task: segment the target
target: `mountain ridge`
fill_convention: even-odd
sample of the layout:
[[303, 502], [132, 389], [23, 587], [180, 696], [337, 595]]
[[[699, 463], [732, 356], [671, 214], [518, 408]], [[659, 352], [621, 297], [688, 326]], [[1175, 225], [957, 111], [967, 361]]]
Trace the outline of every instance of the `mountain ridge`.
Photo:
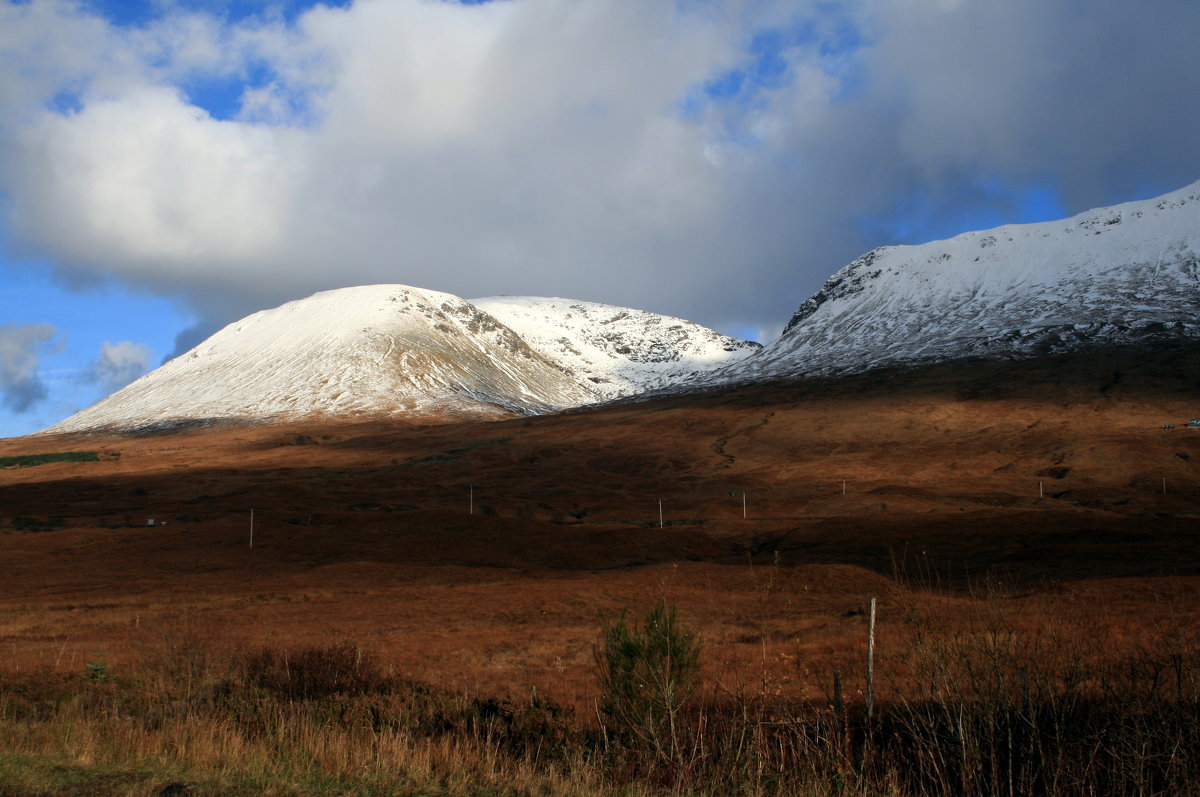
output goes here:
[[703, 376], [703, 383], [860, 372], [884, 365], [958, 359], [971, 356], [1017, 357], [1066, 351], [1082, 346], [1127, 343], [1150, 337], [1194, 337], [1200, 333], [1197, 314], [1200, 291], [1200, 186], [1200, 181], [1160, 197], [1090, 210], [1062, 220], [1001, 226], [917, 245], [879, 247], [869, 251], [828, 278], [821, 288], [798, 306], [780, 337], [747, 361], [718, 369]]
[[733, 338], [678, 318], [606, 304], [561, 298], [502, 296], [471, 300], [403, 285], [362, 286], [324, 292], [248, 316], [101, 402], [49, 428], [46, 433], [112, 429], [169, 429], [192, 423], [258, 421], [307, 415], [382, 415], [429, 419], [539, 414], [610, 401], [760, 381], [860, 373], [881, 367], [982, 357], [1008, 359], [1159, 340], [1193, 339], [1200, 336], [1200, 187], [1200, 181], [1157, 198], [1098, 208], [1059, 221], [1005, 225], [923, 244], [874, 248], [830, 276], [818, 291], [799, 304], [779, 338], [765, 346]]

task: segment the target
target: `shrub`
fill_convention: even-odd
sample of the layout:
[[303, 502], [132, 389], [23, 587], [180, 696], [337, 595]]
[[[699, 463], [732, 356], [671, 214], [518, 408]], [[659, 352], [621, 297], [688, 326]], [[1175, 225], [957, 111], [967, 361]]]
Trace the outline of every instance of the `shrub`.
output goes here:
[[62, 517], [52, 517], [44, 519], [24, 516], [17, 516], [12, 519], [12, 524], [14, 529], [19, 531], [34, 532], [60, 529], [65, 526], [65, 519]]
[[94, 659], [86, 663], [88, 681], [95, 683], [103, 682], [109, 679], [109, 666], [105, 660], [105, 654], [96, 654]]
[[647, 615], [641, 628], [630, 626], [624, 611], [615, 619], [604, 623], [600, 646], [596, 654], [601, 693], [601, 711], [606, 722], [606, 729], [629, 746], [646, 750], [667, 761], [678, 762], [681, 756], [681, 710], [695, 692], [699, 682], [699, 657], [700, 643], [696, 633], [679, 624], [676, 611], [660, 601]]
[[[535, 690], [528, 701], [473, 697], [462, 712], [462, 729], [474, 737], [489, 740], [498, 747], [514, 757], [550, 760], [563, 757], [579, 746], [580, 736], [572, 726], [572, 712], [551, 699], [539, 697]], [[460, 723], [447, 723], [457, 730]]]
[[384, 676], [372, 655], [346, 641], [334, 645], [308, 647], [286, 652], [265, 648], [247, 657], [244, 662], [247, 682], [286, 699], [299, 700], [315, 699], [335, 694], [355, 695], [380, 690], [386, 685]]

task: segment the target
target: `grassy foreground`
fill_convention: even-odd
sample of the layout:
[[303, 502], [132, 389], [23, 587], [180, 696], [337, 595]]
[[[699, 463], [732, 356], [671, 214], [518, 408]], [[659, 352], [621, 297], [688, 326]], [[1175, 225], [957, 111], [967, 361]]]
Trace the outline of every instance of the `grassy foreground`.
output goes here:
[[800, 699], [797, 686], [765, 678], [755, 686], [729, 688], [698, 666], [699, 639], [660, 606], [642, 622], [608, 622], [597, 643], [598, 695], [591, 711], [574, 711], [536, 693], [515, 698], [454, 692], [403, 679], [354, 644], [222, 652], [212, 641], [180, 633], [118, 673], [98, 657], [79, 673], [0, 671], [0, 793], [7, 795], [173, 795], [186, 794], [367, 795], [602, 795], [699, 794], [824, 795], [1200, 794], [1200, 646], [1194, 625], [1169, 622], [1135, 639], [1117, 631], [1033, 622], [984, 601], [970, 621], [941, 632], [935, 611], [913, 607], [906, 615], [907, 643], [880, 661], [871, 716], [866, 715], [863, 671], [828, 671], [809, 676], [826, 687], [826, 699]]

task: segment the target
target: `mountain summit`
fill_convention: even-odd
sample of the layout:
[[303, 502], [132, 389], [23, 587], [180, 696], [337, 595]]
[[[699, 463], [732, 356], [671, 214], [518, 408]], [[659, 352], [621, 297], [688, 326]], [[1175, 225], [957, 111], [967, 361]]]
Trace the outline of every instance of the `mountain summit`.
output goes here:
[[560, 299], [500, 298], [472, 303], [453, 295], [399, 285], [375, 285], [328, 291], [247, 316], [109, 397], [46, 430], [52, 432], [156, 430], [217, 421], [261, 421], [325, 415], [341, 417], [399, 415], [422, 418], [469, 417], [496, 418], [553, 411], [638, 392], [681, 374], [718, 366], [754, 352], [759, 345], [723, 336], [691, 322], [636, 310]]
[[887, 246], [870, 251], [830, 277], [818, 291], [799, 306], [780, 338], [752, 357], [700, 377], [706, 383], [859, 372], [883, 365], [940, 361], [969, 357], [1012, 358], [1163, 337], [1197, 336], [1200, 327], [1200, 182], [1161, 197], [1093, 210], [1060, 221], [1006, 226], [915, 246]]
[[542, 356], [563, 366], [582, 379], [599, 400], [614, 399], [672, 385], [679, 380], [751, 356], [761, 348], [757, 343], [731, 338], [691, 322], [639, 310], [603, 304], [563, 299], [527, 297], [495, 297], [471, 300], [473, 305], [503, 322]]

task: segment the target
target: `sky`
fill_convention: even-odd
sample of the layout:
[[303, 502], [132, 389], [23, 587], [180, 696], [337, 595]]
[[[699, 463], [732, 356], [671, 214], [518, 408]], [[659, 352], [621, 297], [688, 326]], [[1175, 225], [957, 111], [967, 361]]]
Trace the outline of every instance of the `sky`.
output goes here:
[[1057, 219], [1089, 208], [1155, 196], [1200, 180], [1199, 5], [1193, 0], [499, 0], [469, 3], [452, 0], [0, 0], [0, 437], [30, 433], [70, 415], [248, 313], [328, 289], [362, 284], [402, 283], [464, 296], [541, 295], [600, 301], [679, 316], [740, 336], [768, 342], [830, 274], [878, 245], [916, 243], [1007, 223]]

